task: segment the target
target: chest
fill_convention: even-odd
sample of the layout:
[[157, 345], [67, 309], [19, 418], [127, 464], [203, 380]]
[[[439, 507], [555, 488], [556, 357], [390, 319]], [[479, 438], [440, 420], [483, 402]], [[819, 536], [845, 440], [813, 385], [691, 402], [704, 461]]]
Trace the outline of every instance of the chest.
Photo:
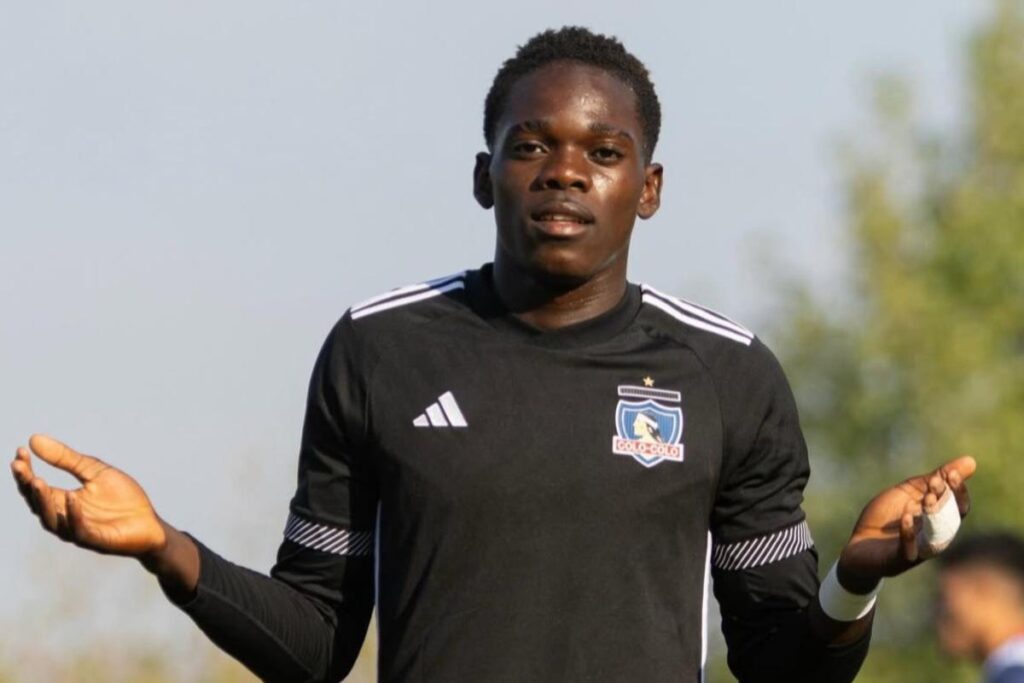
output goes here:
[[722, 456], [721, 422], [715, 389], [699, 361], [684, 349], [652, 343], [638, 347], [581, 351], [473, 342], [461, 344], [427, 338], [415, 340], [415, 363], [405, 354], [382, 359], [374, 376], [370, 407], [384, 505], [401, 508], [403, 517], [470, 520], [514, 517], [525, 521], [550, 519], [553, 512], [617, 520], [706, 519]]

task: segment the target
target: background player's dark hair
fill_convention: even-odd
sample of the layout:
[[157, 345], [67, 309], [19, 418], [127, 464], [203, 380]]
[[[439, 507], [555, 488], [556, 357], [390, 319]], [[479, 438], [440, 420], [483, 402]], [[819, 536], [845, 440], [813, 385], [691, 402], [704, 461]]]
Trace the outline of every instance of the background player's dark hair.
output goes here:
[[1024, 591], [1024, 539], [1015, 534], [1007, 532], [989, 532], [966, 537], [956, 542], [938, 557], [940, 569], [949, 569], [967, 566], [984, 566], [1000, 569], [1016, 579]]
[[620, 79], [635, 92], [644, 139], [643, 150], [646, 161], [650, 161], [659, 136], [661, 117], [660, 105], [647, 69], [643, 63], [633, 55], [614, 37], [596, 34], [585, 28], [576, 26], [567, 26], [557, 30], [550, 29], [536, 35], [518, 49], [515, 56], [505, 61], [499, 70], [485, 99], [484, 116], [484, 134], [488, 147], [493, 147], [496, 125], [511, 89], [518, 79], [543, 66], [556, 61], [571, 60], [603, 69]]

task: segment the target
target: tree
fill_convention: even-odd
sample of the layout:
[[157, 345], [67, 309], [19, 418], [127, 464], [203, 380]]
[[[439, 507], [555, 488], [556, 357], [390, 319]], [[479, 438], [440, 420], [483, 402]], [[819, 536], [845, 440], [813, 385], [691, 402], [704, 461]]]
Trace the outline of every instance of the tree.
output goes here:
[[[954, 134], [926, 134], [913, 122], [908, 89], [895, 78], [884, 79], [877, 85], [876, 124], [869, 140], [847, 155], [847, 226], [854, 275], [845, 302], [823, 302], [804, 288], [791, 286], [775, 344], [795, 388], [812, 453], [814, 474], [808, 493], [808, 509], [822, 558], [834, 557], [848, 536], [854, 513], [872, 493], [890, 482], [963, 452], [977, 456], [980, 470], [970, 484], [976, 507], [964, 529], [1007, 525], [1024, 532], [1018, 501], [1024, 492], [1024, 54], [1024, 2], [1001, 0], [970, 44], [965, 130]], [[909, 577], [890, 581], [883, 593], [872, 653], [860, 679], [868, 681], [934, 680], [973, 680], [963, 669], [953, 674], [930, 641], [930, 571], [918, 569]]]

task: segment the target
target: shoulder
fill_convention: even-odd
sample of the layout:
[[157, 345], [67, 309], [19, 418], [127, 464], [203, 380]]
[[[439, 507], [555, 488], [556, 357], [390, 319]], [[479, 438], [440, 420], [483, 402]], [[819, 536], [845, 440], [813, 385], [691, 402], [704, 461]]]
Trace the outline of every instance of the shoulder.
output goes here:
[[988, 683], [1024, 683], [1024, 664], [1019, 664], [1000, 669], [999, 671], [992, 674], [986, 679]]
[[336, 322], [328, 335], [324, 348], [331, 356], [357, 357], [365, 359], [378, 355], [384, 348], [406, 338], [409, 331], [419, 326], [448, 316], [466, 308], [464, 292], [467, 278], [472, 271], [462, 271], [418, 283], [401, 286], [371, 297], [348, 308]]
[[1024, 636], [1018, 636], [1002, 644], [995, 652], [991, 654], [985, 664], [986, 682], [991, 683], [1024, 683]]
[[[646, 283], [640, 283], [640, 289], [645, 310], [661, 312], [659, 328], [671, 335], [678, 335], [703, 344], [720, 344], [726, 341], [745, 347], [750, 347], [756, 337], [749, 329], [730, 318], [716, 311], [688, 300], [664, 292]], [[654, 319], [659, 320], [656, 313]]]
[[462, 271], [414, 284], [405, 285], [374, 296], [354, 305], [345, 314], [354, 322], [374, 317], [377, 321], [386, 320], [391, 321], [400, 320], [417, 319], [445, 312], [453, 301], [460, 300], [459, 293], [465, 289], [466, 281], [469, 271]]
[[417, 283], [404, 285], [376, 295], [351, 306], [343, 315], [338, 326], [344, 332], [358, 336], [374, 336], [383, 332], [403, 330], [444, 317], [466, 307], [464, 294], [467, 280], [473, 271], [458, 272]]
[[734, 319], [700, 304], [664, 292], [643, 282], [640, 286], [642, 297], [641, 320], [651, 334], [670, 340], [689, 349], [713, 374], [734, 375], [741, 373], [762, 372], [773, 375], [780, 371], [777, 360], [771, 351], [754, 332]]

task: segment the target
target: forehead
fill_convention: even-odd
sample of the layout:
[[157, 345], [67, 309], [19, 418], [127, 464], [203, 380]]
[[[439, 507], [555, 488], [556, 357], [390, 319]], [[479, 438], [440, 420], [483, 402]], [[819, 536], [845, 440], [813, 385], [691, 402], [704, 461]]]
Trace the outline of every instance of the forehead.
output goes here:
[[518, 79], [511, 88], [498, 124], [499, 136], [502, 129], [527, 121], [543, 120], [551, 124], [571, 125], [575, 123], [585, 126], [595, 123], [607, 124], [631, 132], [638, 141], [641, 130], [636, 95], [624, 81], [606, 70], [590, 65], [569, 61], [559, 61], [543, 66]]

